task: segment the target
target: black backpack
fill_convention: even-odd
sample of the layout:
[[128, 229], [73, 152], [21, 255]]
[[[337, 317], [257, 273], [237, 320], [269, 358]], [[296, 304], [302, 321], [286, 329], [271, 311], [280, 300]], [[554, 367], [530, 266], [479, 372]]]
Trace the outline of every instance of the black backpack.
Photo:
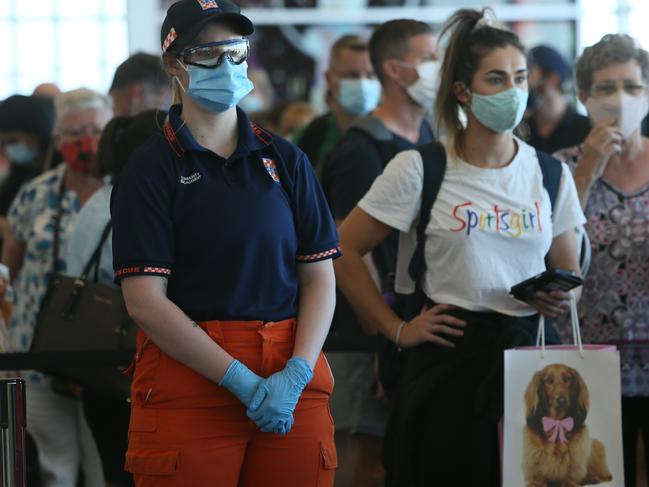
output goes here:
[[[421, 155], [423, 167], [423, 174], [422, 197], [418, 223], [416, 228], [417, 244], [408, 266], [408, 272], [415, 284], [415, 290], [412, 294], [404, 295], [398, 295], [397, 313], [405, 320], [410, 320], [419, 314], [426, 303], [426, 297], [421, 287], [421, 282], [426, 270], [426, 264], [424, 251], [426, 238], [425, 233], [433, 206], [442, 184], [446, 169], [446, 153], [444, 147], [437, 141], [417, 148]], [[404, 353], [398, 350], [394, 343], [381, 335], [378, 342], [379, 368], [378, 377], [389, 397], [398, 383]], [[549, 196], [553, 211], [559, 190], [562, 174], [562, 167], [561, 162], [548, 154], [537, 150], [537, 155], [543, 178], [543, 184]]]

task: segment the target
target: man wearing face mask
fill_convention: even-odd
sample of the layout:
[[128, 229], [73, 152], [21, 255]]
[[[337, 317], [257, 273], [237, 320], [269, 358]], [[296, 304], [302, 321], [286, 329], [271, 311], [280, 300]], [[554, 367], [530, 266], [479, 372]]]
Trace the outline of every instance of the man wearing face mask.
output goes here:
[[528, 64], [529, 70], [528, 81], [530, 90], [526, 114], [530, 132], [528, 143], [537, 149], [549, 153], [579, 144], [585, 139], [591, 128], [587, 117], [579, 114], [566, 100], [565, 88], [571, 77], [571, 68], [559, 52], [548, 46], [541, 45], [531, 49], [528, 54]]
[[[432, 110], [437, 82], [436, 39], [429, 25], [415, 20], [402, 19], [388, 22], [378, 27], [371, 37], [369, 47], [372, 65], [382, 87], [380, 104], [371, 114], [354, 122], [323, 163], [321, 180], [334, 217], [338, 225], [357, 204], [389, 161], [399, 152], [433, 140], [432, 132], [425, 120], [426, 113]], [[347, 380], [350, 392], [350, 429], [358, 450], [356, 471], [379, 471], [380, 447], [387, 415], [386, 399], [373, 392], [382, 390], [382, 386], [376, 387], [375, 353], [350, 353], [346, 366], [348, 373]], [[347, 345], [358, 346], [358, 351], [368, 350], [367, 343], [376, 348], [376, 338], [366, 336], [376, 334], [376, 330], [358, 320], [346, 299], [339, 292], [329, 342], [344, 338]], [[393, 283], [399, 234], [395, 232], [374, 251], [366, 263], [373, 269], [376, 282], [388, 301], [393, 302]], [[355, 485], [372, 485], [380, 480], [380, 473], [369, 484], [351, 483]]]
[[0, 187], [0, 215], [4, 216], [20, 187], [26, 182], [39, 174], [42, 170], [51, 139], [51, 134], [54, 121], [54, 109], [51, 101], [31, 96], [14, 95], [8, 98], [0, 104], [0, 149], [10, 161], [10, 172]]
[[325, 72], [327, 87], [327, 100], [330, 110], [314, 120], [295, 137], [295, 141], [306, 154], [316, 168], [319, 164], [339, 140], [343, 133], [357, 117], [366, 115], [376, 107], [380, 99], [381, 86], [376, 78], [370, 61], [367, 42], [358, 35], [345, 35], [337, 40], [333, 45], [330, 52], [329, 69]]

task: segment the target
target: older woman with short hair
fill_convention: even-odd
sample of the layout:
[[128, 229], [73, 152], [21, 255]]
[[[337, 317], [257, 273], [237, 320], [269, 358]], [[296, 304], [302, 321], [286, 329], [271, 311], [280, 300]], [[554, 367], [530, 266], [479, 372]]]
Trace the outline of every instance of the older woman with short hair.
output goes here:
[[[80, 209], [102, 183], [90, 173], [101, 131], [111, 117], [112, 111], [110, 100], [104, 96], [87, 89], [79, 89], [59, 95], [55, 101], [56, 118], [54, 128], [55, 146], [63, 154], [64, 163], [32, 180], [23, 187], [14, 200], [8, 213], [9, 231], [6, 237], [2, 253], [2, 261], [10, 268], [16, 294], [16, 300], [9, 330], [13, 351], [27, 351], [30, 347], [39, 310], [52, 274], [66, 272], [65, 256], [67, 241]], [[80, 465], [84, 469], [85, 486], [103, 485], [101, 466], [95, 445], [84, 418], [79, 398], [54, 392], [51, 377], [31, 371], [24, 374], [27, 381], [29, 429], [37, 444], [44, 487], [68, 487], [76, 485]], [[54, 242], [58, 220], [58, 245]], [[58, 247], [58, 259], [54, 256]]]
[[580, 100], [587, 108], [594, 127], [582, 145], [561, 153], [564, 159], [572, 159], [576, 186], [587, 218], [586, 227], [591, 240], [592, 256], [591, 268], [584, 285], [579, 310], [584, 341], [600, 343], [615, 343], [621, 351], [622, 401], [626, 485], [635, 486], [637, 442], [639, 430], [643, 433], [645, 444], [645, 464], [649, 465], [649, 244], [649, 139], [640, 135], [641, 122], [649, 110], [649, 53], [639, 47], [636, 41], [627, 35], [611, 34], [603, 37], [598, 43], [585, 49], [575, 68]]

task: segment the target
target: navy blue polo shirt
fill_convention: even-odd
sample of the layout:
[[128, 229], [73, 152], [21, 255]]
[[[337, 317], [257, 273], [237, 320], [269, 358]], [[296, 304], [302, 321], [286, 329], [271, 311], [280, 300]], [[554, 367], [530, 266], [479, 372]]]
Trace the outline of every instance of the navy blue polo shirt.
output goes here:
[[168, 278], [167, 296], [193, 320], [249, 320], [276, 321], [296, 316], [298, 307], [298, 265], [340, 256], [338, 235], [325, 198], [307, 157], [296, 146], [250, 122], [245, 113], [238, 109], [239, 140], [236, 151], [226, 160], [198, 144], [180, 117], [181, 105], [172, 106], [163, 134], [154, 136], [136, 151], [120, 174], [111, 196], [115, 281], [137, 275], [163, 276]]

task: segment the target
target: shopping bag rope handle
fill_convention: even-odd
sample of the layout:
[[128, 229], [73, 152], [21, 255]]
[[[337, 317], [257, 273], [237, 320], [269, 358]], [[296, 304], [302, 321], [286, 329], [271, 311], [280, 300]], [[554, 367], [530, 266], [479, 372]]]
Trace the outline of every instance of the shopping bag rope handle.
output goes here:
[[[578, 347], [581, 357], [584, 358], [582, 341], [575, 294], [570, 290], [570, 305], [571, 325], [574, 345]], [[539, 318], [539, 323], [537, 333], [536, 345], [540, 347], [541, 353], [541, 357], [544, 358], [545, 352], [545, 319], [542, 313]]]

